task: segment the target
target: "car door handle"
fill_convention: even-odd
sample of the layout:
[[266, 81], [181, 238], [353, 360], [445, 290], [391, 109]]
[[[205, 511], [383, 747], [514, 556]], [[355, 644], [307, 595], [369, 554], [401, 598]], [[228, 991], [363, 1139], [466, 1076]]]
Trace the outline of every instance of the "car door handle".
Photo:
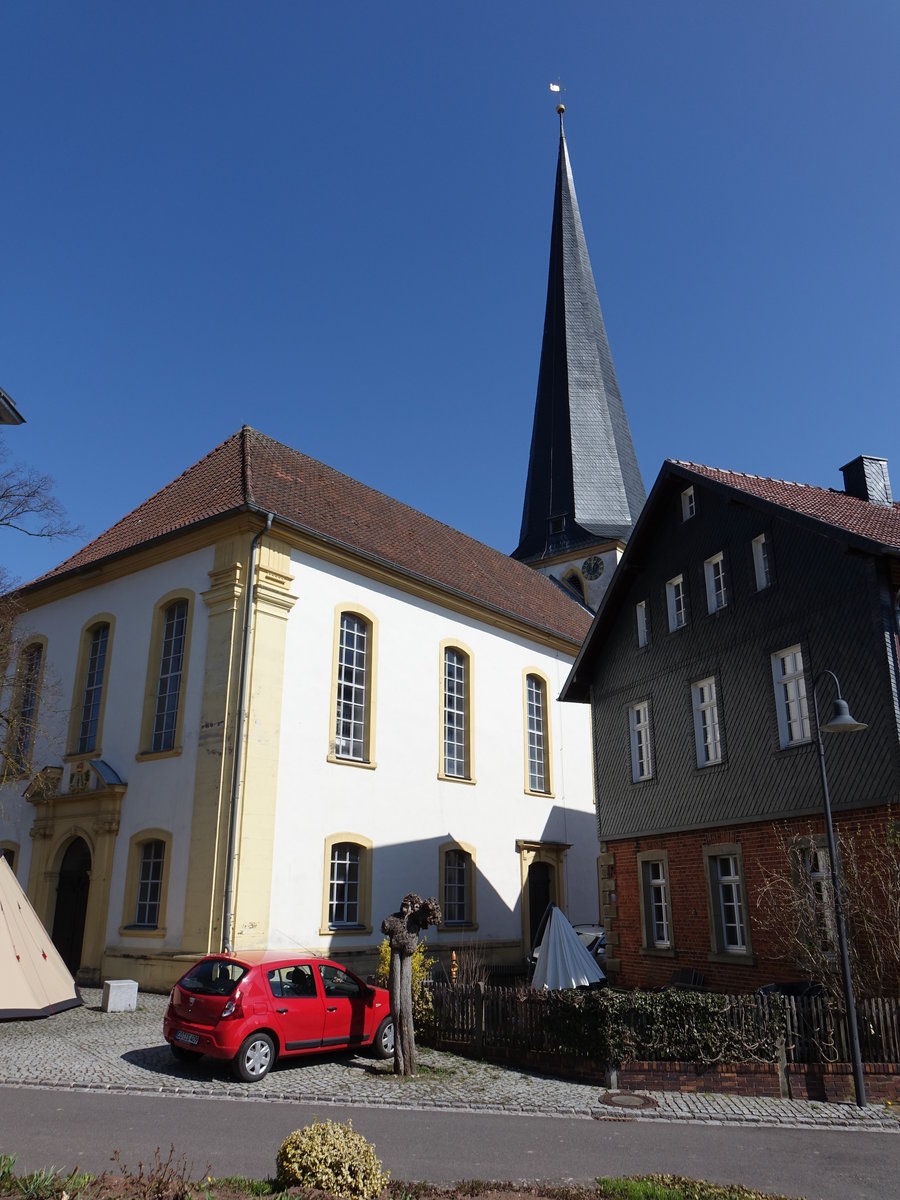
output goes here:
[[332, 1013], [337, 1011], [337, 1007], [335, 1006], [330, 1006], [328, 1007], [327, 1007], [326, 1011]]
[[276, 1012], [279, 1014], [285, 1014], [289, 1011], [288, 1010], [287, 1008], [276, 1008]]

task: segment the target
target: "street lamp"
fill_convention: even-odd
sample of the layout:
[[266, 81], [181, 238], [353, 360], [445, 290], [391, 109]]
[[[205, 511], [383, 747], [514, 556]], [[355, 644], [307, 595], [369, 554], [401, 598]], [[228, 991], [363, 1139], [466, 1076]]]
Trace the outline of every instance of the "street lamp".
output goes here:
[[[856, 1017], [856, 1013], [840, 887], [838, 863], [834, 835], [823, 739], [822, 733], [851, 733], [864, 731], [868, 725], [857, 721], [851, 716], [847, 702], [842, 697], [839, 681], [831, 670], [823, 670], [814, 682], [813, 694], [819, 761], [823, 793], [825, 820], [841, 969], [844, 999], [846, 1011], [856, 1103], [863, 1108], [866, 1104], [865, 1088]], [[817, 695], [817, 687], [825, 675], [831, 676], [838, 694], [833, 702], [831, 718], [820, 725]]]

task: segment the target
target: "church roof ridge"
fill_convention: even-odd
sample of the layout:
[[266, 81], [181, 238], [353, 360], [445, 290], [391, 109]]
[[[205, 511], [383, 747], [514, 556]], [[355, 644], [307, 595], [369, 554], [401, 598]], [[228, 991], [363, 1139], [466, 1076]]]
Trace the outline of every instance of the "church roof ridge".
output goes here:
[[26, 595], [68, 576], [76, 576], [164, 539], [241, 511], [270, 512], [286, 526], [341, 549], [573, 643], [580, 643], [591, 620], [573, 598], [559, 592], [547, 578], [474, 538], [246, 425], [57, 567], [20, 589]]

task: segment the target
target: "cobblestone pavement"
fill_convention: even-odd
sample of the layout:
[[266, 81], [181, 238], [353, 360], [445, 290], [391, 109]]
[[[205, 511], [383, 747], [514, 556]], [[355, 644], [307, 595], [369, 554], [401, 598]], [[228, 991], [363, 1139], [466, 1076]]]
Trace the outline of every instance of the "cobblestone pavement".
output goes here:
[[204, 1058], [189, 1066], [175, 1061], [161, 1035], [167, 997], [141, 993], [134, 1013], [102, 1013], [100, 989], [81, 989], [85, 1005], [42, 1020], [0, 1023], [0, 1085], [210, 1096], [236, 1100], [292, 1100], [306, 1103], [448, 1109], [621, 1120], [662, 1120], [766, 1126], [821, 1127], [900, 1132], [900, 1106], [836, 1104], [705, 1093], [696, 1094], [661, 1092], [615, 1093], [592, 1084], [557, 1079], [420, 1048], [418, 1076], [403, 1080], [392, 1075], [390, 1064], [359, 1055], [315, 1057], [276, 1066], [260, 1084], [242, 1084], [233, 1078], [228, 1064]]

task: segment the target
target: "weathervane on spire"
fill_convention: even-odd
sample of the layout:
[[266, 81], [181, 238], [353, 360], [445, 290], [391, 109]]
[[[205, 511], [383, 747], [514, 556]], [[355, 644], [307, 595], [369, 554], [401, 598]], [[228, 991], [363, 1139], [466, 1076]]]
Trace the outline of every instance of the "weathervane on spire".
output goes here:
[[[565, 105], [561, 99], [556, 108], [560, 121], [560, 133], [562, 137], [564, 133], [563, 126], [563, 115], [565, 111]], [[562, 87], [559, 78], [555, 83], [551, 82], [549, 86], [551, 93], [565, 95], [565, 89]]]

